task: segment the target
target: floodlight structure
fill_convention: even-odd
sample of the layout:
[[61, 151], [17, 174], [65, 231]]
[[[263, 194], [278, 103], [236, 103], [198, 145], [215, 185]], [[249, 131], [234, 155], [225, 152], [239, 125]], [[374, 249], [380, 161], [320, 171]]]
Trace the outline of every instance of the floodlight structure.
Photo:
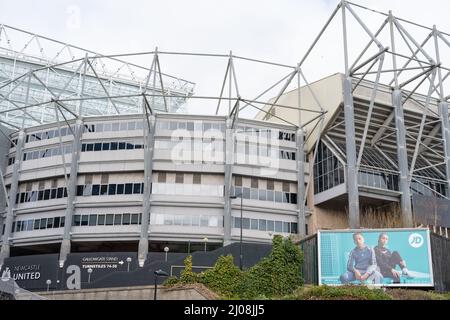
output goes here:
[[[373, 201], [400, 202], [403, 227], [413, 227], [413, 215], [411, 201], [413, 195], [425, 195], [443, 199], [449, 199], [450, 169], [450, 153], [448, 99], [450, 68], [442, 63], [441, 58], [450, 56], [450, 35], [434, 27], [428, 27], [394, 16], [392, 12], [383, 13], [343, 0], [338, 5], [300, 62], [297, 70], [305, 82], [305, 87], [299, 91], [302, 96], [308, 91], [319, 107], [328, 113], [322, 125], [309, 131], [307, 135], [317, 137], [307, 145], [314, 165], [314, 205], [330, 203], [346, 197], [350, 228], [360, 228], [361, 197], [365, 198], [364, 205]], [[311, 85], [307, 81], [303, 71], [308, 59], [334, 21], [342, 28], [340, 46], [343, 50], [343, 74], [328, 78]], [[320, 101], [327, 100], [323, 94], [325, 86], [331, 83], [336, 84], [336, 100], [322, 108]], [[362, 50], [349, 44], [358, 29], [368, 41]], [[281, 94], [272, 101], [284, 104], [293, 99], [292, 95]], [[264, 110], [286, 118], [287, 112], [271, 106]], [[263, 119], [266, 115], [260, 114], [257, 118]]]

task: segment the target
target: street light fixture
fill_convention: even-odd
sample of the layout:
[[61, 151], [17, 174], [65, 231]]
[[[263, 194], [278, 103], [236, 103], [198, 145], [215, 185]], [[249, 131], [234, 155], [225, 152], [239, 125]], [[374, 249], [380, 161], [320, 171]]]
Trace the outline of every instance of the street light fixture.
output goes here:
[[204, 251], [206, 254], [206, 251], [208, 239], [206, 236], [203, 240], [204, 242]]
[[126, 262], [127, 260], [127, 272], [129, 272], [130, 264], [130, 263], [132, 260], [132, 258], [131, 257], [127, 257]]
[[242, 193], [232, 196], [230, 196], [230, 199], [237, 199], [239, 196], [241, 200], [240, 209], [240, 237], [239, 262], [239, 266], [240, 270], [243, 270], [243, 261], [242, 246], [243, 228], [243, 197]]
[[88, 274], [88, 283], [90, 283], [91, 273], [92, 275], [93, 270], [94, 269], [90, 268], [87, 270]]
[[158, 276], [164, 277], [168, 277], [170, 275], [164, 271], [160, 269], [155, 271], [154, 272], [154, 300], [158, 299], [157, 298], [157, 282]]
[[167, 262], [168, 257], [169, 247], [166, 246], [164, 249], [165, 255], [165, 261]]
[[50, 286], [52, 282], [49, 278], [47, 281], [46, 279], [47, 289], [47, 293], [49, 290], [49, 286]]

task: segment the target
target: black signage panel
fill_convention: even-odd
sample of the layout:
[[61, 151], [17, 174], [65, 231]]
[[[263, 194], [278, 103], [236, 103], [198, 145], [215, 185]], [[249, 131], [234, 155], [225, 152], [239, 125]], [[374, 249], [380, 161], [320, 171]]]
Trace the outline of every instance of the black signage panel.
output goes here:
[[59, 270], [58, 261], [58, 254], [46, 254], [42, 255], [23, 256], [7, 258], [4, 263], [0, 272], [2, 279], [13, 278], [20, 287], [29, 290], [39, 290], [54, 289], [58, 287], [58, 274]]

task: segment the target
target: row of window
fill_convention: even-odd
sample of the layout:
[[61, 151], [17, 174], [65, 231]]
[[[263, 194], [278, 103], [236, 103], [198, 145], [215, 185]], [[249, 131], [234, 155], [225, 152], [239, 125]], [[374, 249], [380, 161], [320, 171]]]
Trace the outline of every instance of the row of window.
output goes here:
[[211, 122], [195, 121], [197, 122], [189, 121], [176, 121], [158, 120], [155, 127], [159, 130], [168, 130], [173, 131], [178, 129], [190, 131], [200, 131], [217, 130], [225, 133], [225, 124], [217, 122]]
[[397, 174], [375, 170], [365, 168], [358, 171], [358, 183], [361, 185], [377, 188], [389, 190], [398, 191], [399, 189], [399, 175]]
[[73, 126], [71, 127], [72, 131], [71, 131], [69, 127], [62, 127], [60, 132], [59, 129], [55, 129], [49, 130], [42, 132], [37, 132], [29, 134], [26, 137], [25, 143], [44, 140], [49, 139], [56, 138], [60, 136], [62, 137], [64, 136], [71, 135], [73, 130], [74, 133], [75, 131], [75, 127]]
[[67, 197], [67, 191], [66, 187], [60, 187], [58, 188], [47, 189], [36, 191], [30, 191], [18, 193], [16, 196], [16, 204], [21, 203], [25, 203], [46, 200], [55, 199], [59, 199]]
[[92, 132], [111, 132], [135, 130], [142, 130], [143, 128], [143, 122], [144, 121], [140, 120], [138, 121], [122, 122], [108, 123], [86, 124], [84, 126], [84, 131], [85, 133]]
[[72, 226], [100, 226], [125, 225], [140, 225], [142, 222], [142, 214], [134, 213], [126, 213], [122, 214], [93, 214], [73, 215]]
[[439, 197], [447, 196], [448, 192], [448, 188], [446, 183], [435, 181], [416, 178], [417, 179], [422, 183], [420, 183], [414, 180], [411, 181], [411, 192], [417, 194], [428, 196]]
[[[39, 230], [55, 228], [60, 228], [64, 227], [65, 221], [65, 217], [53, 217], [51, 218], [43, 218], [33, 219], [18, 221], [13, 222], [12, 228], [12, 232], [19, 232], [26, 231]], [[4, 234], [4, 229], [3, 232]]]
[[344, 168], [342, 164], [339, 160], [326, 146], [323, 142], [320, 142], [317, 154], [314, 165], [314, 193], [317, 194], [326, 191], [344, 183], [345, 181], [345, 173]]
[[223, 227], [223, 216], [201, 215], [182, 215], [160, 214], [151, 214], [150, 219], [150, 225], [168, 225], [189, 226], [212, 227]]
[[152, 183], [152, 194], [175, 195], [186, 195], [205, 196], [209, 196], [224, 197], [224, 186], [222, 185], [191, 184], [177, 183]]
[[274, 129], [260, 128], [256, 128], [244, 126], [238, 126], [238, 133], [243, 132], [247, 135], [256, 136], [258, 136], [264, 138], [275, 138], [277, 135], [279, 140], [290, 141], [295, 142], [296, 140], [296, 134], [291, 132], [287, 132], [279, 131]]
[[[294, 234], [298, 234], [298, 223], [290, 222], [276, 221], [270, 220], [260, 219], [242, 218], [242, 229], [263, 231], [270, 232], [289, 233]], [[233, 217], [233, 227], [241, 229], [241, 218], [237, 217]]]
[[127, 183], [123, 184], [95, 184], [77, 185], [77, 196], [92, 196], [113, 195], [120, 195], [143, 194], [144, 188], [144, 183]]
[[81, 151], [83, 152], [102, 151], [109, 151], [124, 150], [143, 149], [143, 144], [138, 142], [107, 142], [105, 143], [84, 143], [83, 142]]
[[[61, 155], [61, 150], [59, 146], [58, 147], [42, 149], [43, 150], [37, 150], [23, 153], [23, 161], [32, 160], [43, 158], [51, 157]], [[72, 153], [72, 145], [64, 145], [62, 149], [62, 154], [67, 154]]]
[[296, 160], [296, 151], [290, 151], [277, 147], [269, 146], [262, 144], [252, 144], [248, 142], [235, 142], [235, 149], [237, 154], [242, 154], [254, 156], [259, 156], [263, 157], [276, 158], [288, 160]]
[[232, 187], [231, 190], [231, 195], [240, 197], [241, 193], [244, 200], [245, 199], [250, 199], [263, 201], [267, 201], [279, 203], [284, 203], [297, 204], [297, 193], [283, 192], [268, 190], [264, 190], [252, 188]]

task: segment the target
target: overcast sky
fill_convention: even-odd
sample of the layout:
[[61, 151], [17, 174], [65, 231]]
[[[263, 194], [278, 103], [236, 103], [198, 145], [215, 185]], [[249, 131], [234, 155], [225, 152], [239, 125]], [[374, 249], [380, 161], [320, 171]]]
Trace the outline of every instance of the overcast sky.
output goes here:
[[[231, 50], [237, 55], [278, 62], [291, 65], [298, 63], [319, 31], [338, 4], [338, 0], [232, 0], [220, 1], [216, 0], [116, 1], [84, 0], [43, 0], [39, 1], [25, 0], [0, 0], [0, 23], [20, 28], [105, 54], [131, 52], [151, 51], [157, 46], [164, 51], [227, 53]], [[359, 4], [384, 12], [391, 10], [396, 15], [430, 27], [435, 23], [439, 29], [450, 33], [450, 0], [354, 0]], [[162, 59], [164, 72], [176, 73], [179, 69], [179, 76], [188, 78], [198, 84], [197, 92], [204, 93], [214, 87], [218, 92], [226, 65], [223, 61], [210, 68], [203, 66], [190, 67], [190, 62], [171, 61]], [[310, 79], [315, 80], [330, 73], [343, 71], [341, 48], [328, 44], [316, 53], [304, 71]], [[264, 90], [264, 86], [277, 80], [275, 74], [271, 82], [263, 76], [251, 75], [252, 67], [242, 66], [240, 77], [244, 91], [247, 83], [249, 98], [257, 92]], [[339, 24], [333, 24], [329, 33], [330, 39], [339, 36], [341, 30]], [[281, 69], [273, 72], [284, 76], [289, 70]], [[360, 39], [364, 44], [367, 39]], [[144, 64], [148, 61], [139, 61]]]

